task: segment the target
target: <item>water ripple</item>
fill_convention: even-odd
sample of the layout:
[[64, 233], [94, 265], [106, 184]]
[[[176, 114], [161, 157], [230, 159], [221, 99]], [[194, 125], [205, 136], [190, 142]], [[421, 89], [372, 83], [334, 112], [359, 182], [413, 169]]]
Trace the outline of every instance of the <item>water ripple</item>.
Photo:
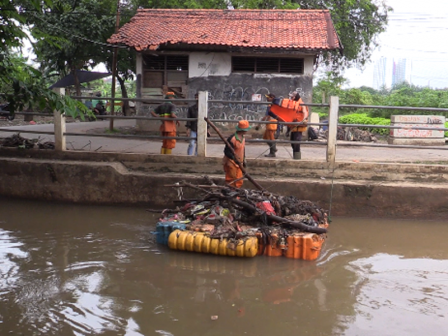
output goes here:
[[356, 274], [358, 279], [353, 285], [353, 292], [357, 303], [355, 307], [357, 314], [355, 320], [349, 323], [346, 335], [360, 334], [365, 335], [374, 335], [373, 331], [375, 327], [381, 325], [382, 335], [389, 335], [408, 334], [409, 320], [413, 323], [412, 334], [435, 334], [429, 330], [443, 329], [446, 325], [445, 314], [448, 308], [448, 287], [446, 286], [448, 277], [448, 260], [416, 259], [407, 259], [397, 255], [377, 254], [371, 257], [359, 259], [351, 262], [347, 268]]

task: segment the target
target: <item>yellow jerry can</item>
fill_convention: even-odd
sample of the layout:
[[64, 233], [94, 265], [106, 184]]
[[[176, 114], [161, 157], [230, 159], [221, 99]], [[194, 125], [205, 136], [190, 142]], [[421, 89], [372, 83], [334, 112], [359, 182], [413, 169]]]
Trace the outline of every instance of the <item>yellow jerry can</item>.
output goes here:
[[202, 253], [209, 253], [219, 255], [228, 256], [249, 257], [253, 257], [257, 255], [258, 247], [258, 241], [256, 237], [248, 237], [244, 239], [240, 239], [234, 242], [230, 243], [229, 239], [211, 239], [207, 234], [203, 232], [187, 231], [175, 230], [168, 236], [168, 247], [171, 249], [185, 251], [192, 251]]

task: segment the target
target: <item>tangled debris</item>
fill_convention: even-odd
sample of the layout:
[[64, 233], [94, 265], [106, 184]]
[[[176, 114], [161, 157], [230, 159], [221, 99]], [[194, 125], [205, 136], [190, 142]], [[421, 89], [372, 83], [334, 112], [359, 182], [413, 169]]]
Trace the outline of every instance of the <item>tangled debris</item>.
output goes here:
[[54, 150], [55, 148], [55, 143], [50, 141], [49, 141], [42, 143], [38, 143], [38, 148], [41, 149], [50, 149]]
[[18, 133], [6, 138], [2, 141], [2, 146], [7, 147], [15, 147], [29, 149], [34, 148], [34, 147], [38, 140], [36, 139], [27, 139], [20, 136], [20, 133]]
[[[354, 127], [344, 127], [338, 126], [337, 131], [337, 140], [349, 141], [370, 142], [378, 142], [377, 135], [368, 131], [369, 130], [364, 130]], [[318, 137], [326, 139], [328, 138], [328, 131], [322, 128], [317, 131]]]
[[55, 149], [55, 145], [54, 142], [47, 141], [47, 142], [42, 143], [41, 144], [40, 139], [30, 139], [24, 138], [20, 136], [20, 133], [16, 134], [13, 134], [12, 136], [5, 138], [1, 141], [0, 140], [0, 145], [4, 147], [14, 147], [24, 149], [30, 149], [35, 148], [36, 144], [38, 149]]
[[[273, 236], [283, 238], [296, 233], [306, 232], [322, 234], [327, 232], [328, 222], [328, 212], [307, 200], [299, 200], [292, 196], [282, 196], [263, 190], [239, 189], [229, 186], [217, 185], [213, 183], [206, 185], [196, 185], [186, 182], [180, 182], [169, 186], [177, 189], [179, 196], [183, 195], [184, 188], [194, 189], [197, 199], [181, 199], [174, 202], [184, 204], [173, 209], [164, 209], [161, 214], [160, 222], [172, 222], [184, 224], [187, 230], [206, 232], [211, 238], [230, 239], [239, 239], [250, 236], [259, 236], [267, 244], [272, 241]], [[147, 210], [154, 213], [158, 210]]]

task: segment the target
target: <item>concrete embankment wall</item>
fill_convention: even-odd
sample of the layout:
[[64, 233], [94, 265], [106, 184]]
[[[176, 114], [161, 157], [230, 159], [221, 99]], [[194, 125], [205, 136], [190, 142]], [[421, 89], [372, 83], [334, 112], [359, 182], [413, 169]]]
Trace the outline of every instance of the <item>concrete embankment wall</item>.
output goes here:
[[[178, 199], [178, 190], [165, 186], [181, 181], [203, 184], [203, 175], [208, 175], [218, 183], [223, 183], [221, 158], [211, 157], [205, 158], [177, 156], [80, 152], [72, 151], [60, 153], [38, 150], [25, 151], [2, 149], [0, 153], [0, 196], [93, 204], [143, 204], [151, 208], [165, 208], [174, 207], [172, 200]], [[438, 165], [382, 164], [339, 162], [333, 172], [325, 162], [281, 160], [252, 160], [248, 159], [249, 171], [256, 180], [271, 192], [287, 195], [293, 195], [301, 199], [308, 199], [328, 209], [332, 193], [332, 216], [357, 216], [432, 219], [448, 219], [448, 166]], [[183, 190], [183, 198], [195, 198], [191, 190]], [[253, 187], [248, 181], [243, 187]]]

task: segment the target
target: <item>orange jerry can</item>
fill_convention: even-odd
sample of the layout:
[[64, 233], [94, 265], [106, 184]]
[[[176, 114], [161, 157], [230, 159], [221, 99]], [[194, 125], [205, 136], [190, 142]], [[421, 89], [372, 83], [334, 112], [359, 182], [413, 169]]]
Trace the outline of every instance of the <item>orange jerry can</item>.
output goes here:
[[[263, 255], [275, 257], [282, 256], [283, 254], [283, 250], [279, 239], [278, 234], [275, 233], [270, 236], [269, 240], [266, 245], [262, 240], [262, 234], [258, 232], [256, 235], [258, 239], [258, 255]], [[263, 252], [264, 249], [264, 254]]]
[[324, 241], [324, 236], [311, 233], [300, 233], [298, 234], [294, 234], [288, 237], [287, 241], [288, 243], [288, 249], [285, 254], [286, 257], [290, 258], [308, 260], [314, 260], [318, 258]]
[[283, 251], [279, 245], [278, 243], [279, 241], [278, 235], [274, 233], [275, 234], [271, 234], [268, 245], [266, 246], [265, 251], [265, 255], [273, 257], [278, 257], [283, 255]]
[[291, 235], [287, 237], [287, 244], [288, 248], [287, 249], [285, 252], [285, 256], [288, 258], [294, 258], [294, 236]]

